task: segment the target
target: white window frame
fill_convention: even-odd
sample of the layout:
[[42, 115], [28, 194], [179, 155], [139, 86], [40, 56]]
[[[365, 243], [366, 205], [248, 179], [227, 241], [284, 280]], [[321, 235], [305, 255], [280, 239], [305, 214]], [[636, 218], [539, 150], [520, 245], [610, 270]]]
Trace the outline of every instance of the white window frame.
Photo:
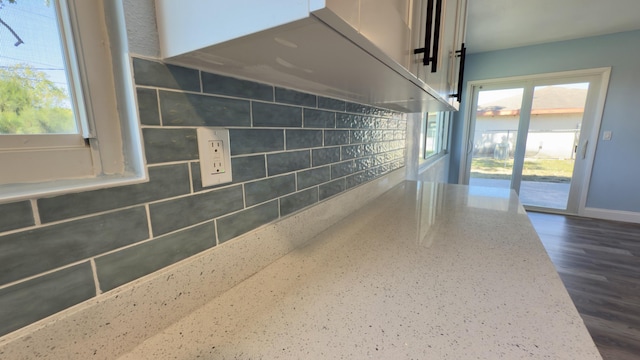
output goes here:
[[437, 121], [437, 126], [436, 133], [434, 140], [436, 143], [436, 147], [435, 152], [427, 156], [426, 157], [427, 128], [429, 113], [424, 113], [422, 119], [420, 135], [420, 139], [419, 162], [421, 165], [434, 159], [438, 158], [443, 155], [448, 151], [448, 141], [450, 121], [451, 112], [445, 112], [444, 111], [436, 113]]
[[67, 69], [71, 74], [71, 92], [75, 96], [77, 105], [74, 110], [80, 119], [81, 135], [3, 135], [0, 140], [0, 203], [11, 201], [145, 181], [147, 177], [142, 148], [140, 128], [135, 103], [131, 61], [128, 54], [123, 6], [121, 1], [97, 0], [52, 0], [52, 6], [56, 6], [67, 53]]

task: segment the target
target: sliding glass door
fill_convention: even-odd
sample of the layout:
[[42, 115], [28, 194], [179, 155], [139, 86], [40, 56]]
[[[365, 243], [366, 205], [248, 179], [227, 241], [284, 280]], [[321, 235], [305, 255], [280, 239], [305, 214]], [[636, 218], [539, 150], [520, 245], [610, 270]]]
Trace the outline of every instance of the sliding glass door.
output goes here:
[[589, 82], [580, 83], [568, 83], [534, 87], [533, 99], [524, 156], [523, 168], [519, 194], [522, 203], [531, 206], [563, 210], [567, 210], [576, 158], [580, 156], [577, 151], [585, 152], [588, 145], [582, 146], [580, 139], [588, 90]]
[[590, 150], [590, 139], [597, 138], [596, 111], [599, 100], [602, 76], [598, 75], [572, 77], [531, 79], [526, 81], [478, 84], [473, 87], [468, 146], [466, 179], [471, 186], [492, 188], [513, 189], [519, 194], [522, 203], [528, 207], [571, 213], [577, 213], [583, 190], [584, 180], [594, 152]]
[[517, 87], [494, 89], [490, 87], [479, 87], [475, 97], [475, 128], [472, 141], [473, 147], [469, 183], [471, 185], [503, 188], [507, 189], [511, 188], [511, 182], [513, 174], [514, 154], [519, 128], [521, 108], [524, 91], [524, 87]]

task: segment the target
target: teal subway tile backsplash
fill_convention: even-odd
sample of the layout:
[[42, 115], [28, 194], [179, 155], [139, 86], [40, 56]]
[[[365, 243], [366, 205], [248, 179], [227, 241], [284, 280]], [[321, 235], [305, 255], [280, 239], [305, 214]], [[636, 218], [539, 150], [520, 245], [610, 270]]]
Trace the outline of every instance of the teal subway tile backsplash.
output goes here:
[[311, 154], [310, 150], [302, 150], [300, 151], [284, 152], [267, 155], [267, 163], [268, 175], [271, 176], [308, 168], [311, 166]]
[[246, 206], [251, 206], [266, 201], [294, 192], [296, 190], [295, 183], [295, 174], [289, 174], [276, 177], [272, 177], [262, 180], [247, 183], [244, 185]]
[[356, 144], [358, 145], [353, 145], [343, 146], [341, 149], [341, 156], [342, 160], [354, 159], [357, 158], [361, 157], [365, 155], [365, 149], [363, 145], [361, 144]]
[[252, 102], [253, 127], [302, 127], [302, 110], [300, 107], [284, 105], [266, 103]]
[[142, 206], [128, 209], [37, 228], [7, 235], [0, 237], [0, 285], [8, 283], [60, 267], [121, 247], [149, 238], [146, 212]]
[[297, 186], [298, 190], [304, 189], [313, 186], [326, 182], [330, 180], [330, 166], [326, 166], [320, 167], [304, 171], [297, 172]]
[[314, 187], [309, 189], [285, 196], [280, 199], [280, 212], [281, 216], [287, 215], [311, 205], [318, 202], [318, 187]]
[[159, 269], [212, 247], [216, 245], [215, 234], [215, 225], [213, 221], [205, 223], [161, 237], [152, 241], [147, 242], [96, 258], [96, 269], [101, 291], [107, 291]]
[[67, 194], [49, 198], [43, 198], [37, 200], [41, 222], [47, 223], [80, 216], [163, 199], [186, 194], [190, 192], [188, 167], [186, 163], [153, 167], [149, 169], [149, 181], [145, 183]]
[[273, 86], [268, 85], [245, 80], [237, 79], [216, 74], [203, 72], [202, 77], [203, 93], [216, 94], [235, 97], [268, 101], [273, 101], [274, 97], [274, 90]]
[[29, 201], [18, 202], [0, 205], [0, 223], [0, 232], [31, 226], [35, 224], [31, 205]]
[[346, 102], [342, 100], [338, 100], [336, 99], [319, 96], [318, 99], [318, 108], [322, 109], [326, 109], [340, 111], [345, 111], [346, 109]]
[[349, 144], [349, 140], [350, 136], [348, 130], [325, 130], [324, 135], [324, 145], [327, 146], [342, 145]]
[[346, 176], [352, 174], [355, 170], [355, 164], [353, 160], [349, 160], [343, 162], [331, 165], [331, 178], [334, 179]]
[[294, 90], [275, 87], [275, 101], [281, 103], [304, 106], [309, 107], [316, 107], [317, 101], [317, 96], [310, 94], [301, 92]]
[[250, 104], [249, 100], [232, 99], [208, 95], [193, 94], [170, 91], [160, 91], [160, 108], [163, 126], [202, 126], [223, 127], [227, 126], [246, 127], [251, 126], [250, 109]]
[[133, 63], [136, 85], [150, 86], [198, 92], [200, 91], [200, 79], [198, 70], [168, 64], [164, 64], [160, 62], [134, 58]]
[[312, 149], [312, 166], [320, 166], [333, 163], [340, 161], [340, 147], [327, 147], [320, 149]]
[[303, 126], [306, 128], [335, 128], [335, 112], [305, 108], [303, 111]]
[[334, 180], [323, 184], [319, 186], [319, 200], [321, 201], [325, 199], [340, 193], [341, 192], [345, 191], [346, 187], [346, 178], [339, 178], [341, 179]]
[[256, 153], [278, 151], [284, 150], [284, 130], [278, 129], [230, 129], [230, 139], [231, 155], [238, 155]]
[[264, 178], [266, 175], [266, 164], [265, 155], [260, 154], [260, 155], [247, 156], [235, 157], [231, 159], [233, 180], [235, 182], [244, 182]]
[[156, 89], [141, 88], [140, 87], [136, 89], [138, 105], [138, 111], [141, 124], [146, 125], [160, 125], [160, 117], [158, 101], [158, 95]]
[[54, 313], [75, 305], [96, 295], [92, 271], [89, 261], [76, 265], [29, 280], [20, 283], [0, 290], [0, 336], [34, 322]]
[[323, 143], [323, 134], [322, 130], [302, 130], [286, 129], [286, 146], [287, 150], [291, 150], [309, 148], [321, 147]]
[[220, 243], [227, 241], [231, 239], [272, 221], [279, 217], [278, 200], [274, 200], [269, 202], [253, 207], [231, 215], [217, 219], [218, 233], [218, 239]]
[[[0, 205], [0, 314], [0, 336], [100, 294], [203, 251], [216, 251], [224, 242], [386, 174], [404, 165], [406, 121], [403, 115], [379, 108], [316, 95], [149, 60], [134, 58], [133, 63], [139, 117], [149, 180], [143, 183], [31, 199]], [[200, 125], [229, 128], [233, 183], [202, 187], [196, 131]]]
[[243, 194], [241, 185], [234, 186], [188, 196], [155, 203], [149, 205], [149, 210], [154, 237], [192, 225], [217, 217], [239, 210], [243, 208]]
[[142, 128], [146, 158], [148, 163], [156, 163], [182, 161], [198, 159], [199, 157], [197, 142], [196, 130], [189, 128]]

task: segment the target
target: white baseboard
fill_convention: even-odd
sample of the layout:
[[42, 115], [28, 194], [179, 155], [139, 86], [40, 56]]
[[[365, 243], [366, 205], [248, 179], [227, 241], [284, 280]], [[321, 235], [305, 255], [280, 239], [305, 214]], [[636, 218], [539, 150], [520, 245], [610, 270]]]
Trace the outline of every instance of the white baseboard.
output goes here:
[[581, 215], [587, 217], [609, 220], [628, 222], [636, 223], [640, 223], [640, 212], [622, 211], [597, 208], [592, 208], [586, 207]]

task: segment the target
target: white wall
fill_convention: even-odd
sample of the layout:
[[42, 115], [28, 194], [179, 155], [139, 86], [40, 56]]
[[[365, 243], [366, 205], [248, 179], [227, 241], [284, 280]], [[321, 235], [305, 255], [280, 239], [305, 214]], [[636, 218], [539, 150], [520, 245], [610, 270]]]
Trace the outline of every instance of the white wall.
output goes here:
[[[482, 80], [515, 76], [604, 67], [612, 67], [610, 83], [602, 121], [601, 131], [613, 131], [612, 141], [602, 141], [602, 135], [598, 142], [591, 181], [587, 199], [587, 207], [607, 211], [611, 214], [618, 212], [622, 214], [640, 213], [640, 113], [638, 109], [638, 94], [640, 94], [640, 45], [640, 30], [622, 33], [484, 53], [472, 54], [468, 56], [465, 72], [465, 81]], [[452, 164], [449, 180], [457, 182], [461, 149], [462, 145], [463, 120], [457, 115], [454, 122], [454, 132], [452, 148]]]
[[[531, 115], [526, 146], [526, 157], [572, 159], [582, 119], [582, 114], [546, 115]], [[502, 142], [502, 138], [509, 132], [510, 150], [513, 151], [519, 123], [519, 116], [477, 116], [473, 142], [475, 150], [492, 153], [495, 145]], [[490, 139], [487, 135], [492, 135]]]

